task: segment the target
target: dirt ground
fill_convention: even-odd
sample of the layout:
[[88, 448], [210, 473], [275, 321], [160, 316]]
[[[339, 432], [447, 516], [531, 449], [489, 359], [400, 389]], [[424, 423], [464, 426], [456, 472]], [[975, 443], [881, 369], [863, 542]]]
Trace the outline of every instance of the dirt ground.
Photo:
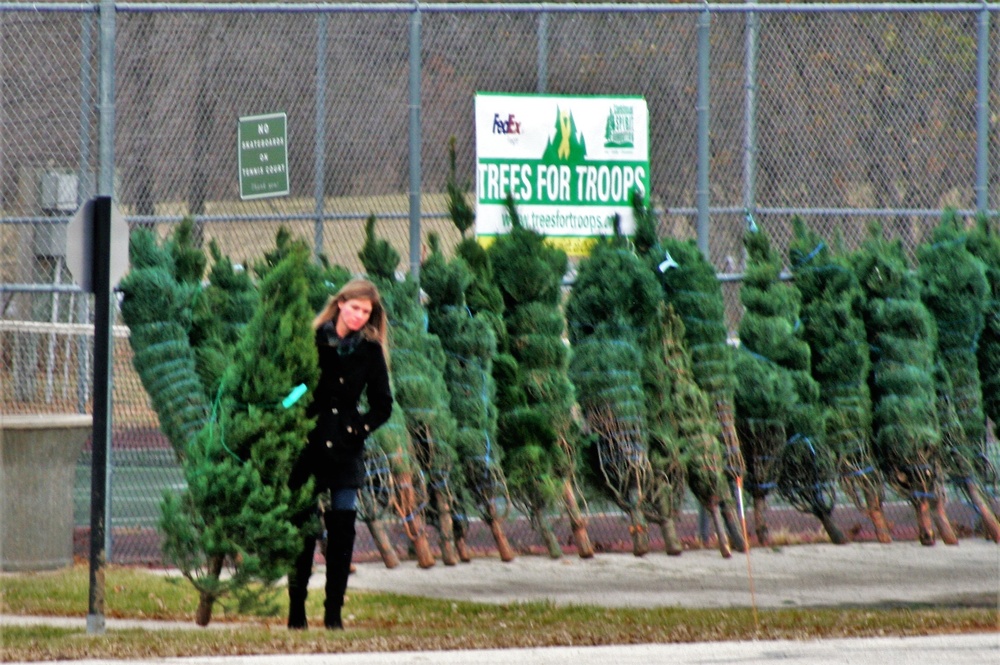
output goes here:
[[[479, 558], [451, 567], [439, 562], [431, 569], [419, 569], [413, 560], [388, 570], [382, 563], [362, 563], [350, 580], [350, 588], [378, 590], [438, 598], [503, 603], [547, 600], [559, 604], [592, 604], [613, 607], [814, 607], [821, 606], [858, 607], [957, 606], [997, 608], [1000, 621], [1000, 547], [988, 541], [969, 538], [954, 546], [925, 547], [914, 542], [800, 545], [757, 549], [725, 559], [715, 550], [692, 550], [675, 557], [654, 551], [640, 558], [629, 554], [599, 554], [588, 560], [568, 555], [556, 560], [541, 556], [522, 556], [506, 564], [497, 558]], [[322, 571], [316, 571], [310, 585], [322, 587]]]

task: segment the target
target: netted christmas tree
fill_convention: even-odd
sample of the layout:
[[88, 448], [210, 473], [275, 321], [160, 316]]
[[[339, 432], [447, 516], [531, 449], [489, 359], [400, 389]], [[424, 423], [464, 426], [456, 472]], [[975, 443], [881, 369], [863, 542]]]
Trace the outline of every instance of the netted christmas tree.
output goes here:
[[[721, 510], [722, 498], [729, 495], [725, 457], [717, 414], [708, 396], [695, 382], [689, 350], [684, 342], [684, 325], [672, 306], [661, 302], [652, 323], [645, 332], [643, 374], [649, 426], [651, 431], [650, 456], [654, 471], [659, 477], [655, 486], [659, 491], [653, 502], [661, 514], [674, 514], [679, 510], [682, 497], [680, 491], [685, 481], [714, 526], [720, 553], [727, 558], [731, 556], [730, 543]], [[663, 521], [664, 538], [668, 544], [668, 553], [680, 554], [681, 549], [678, 535], [665, 531], [673, 526], [673, 521]]]
[[937, 493], [940, 484], [941, 434], [937, 415], [934, 370], [936, 334], [933, 318], [920, 299], [919, 282], [909, 269], [901, 242], [887, 240], [877, 224], [860, 248], [849, 256], [866, 297], [865, 324], [872, 367], [869, 382], [873, 404], [873, 452], [887, 483], [911, 504], [916, 512], [920, 542], [932, 546], [936, 540], [932, 520], [937, 523], [942, 539], [957, 542], [941, 506]]
[[[503, 528], [510, 501], [502, 466], [502, 449], [496, 444], [496, 390], [492, 374], [493, 357], [496, 353], [496, 337], [492, 327], [485, 317], [472, 314], [465, 302], [465, 294], [474, 279], [468, 264], [461, 258], [446, 260], [441, 250], [437, 234], [430, 234], [430, 253], [421, 268], [421, 282], [428, 297], [426, 305], [430, 332], [438, 336], [446, 355], [445, 378], [449, 390], [451, 411], [456, 421], [455, 448], [458, 456], [462, 480], [455, 491], [463, 498], [459, 501], [466, 511], [475, 509], [489, 527], [494, 538], [501, 560], [510, 561], [515, 557]], [[456, 524], [467, 530], [468, 519], [456, 519]]]
[[188, 444], [204, 426], [210, 414], [210, 399], [198, 373], [196, 355], [188, 337], [194, 303], [199, 287], [178, 280], [172, 253], [168, 247], [162, 247], [153, 232], [139, 227], [130, 236], [130, 270], [121, 281], [123, 319], [129, 327], [134, 366], [159, 420], [160, 429], [169, 441], [179, 459], [185, 455]]
[[[980, 461], [986, 459], [986, 417], [983, 410], [983, 394], [977, 357], [978, 344], [983, 332], [990, 288], [986, 276], [986, 265], [966, 249], [967, 234], [955, 210], [947, 210], [928, 242], [917, 247], [921, 299], [935, 320], [937, 330], [938, 400], [946, 401], [958, 419], [960, 430], [946, 429], [942, 420], [942, 462], [949, 478], [965, 495], [978, 514], [988, 537], [995, 542], [1000, 541], [1000, 524], [983, 495], [983, 490], [992, 479], [981, 473]], [[939, 417], [943, 407], [939, 404]]]
[[737, 359], [736, 421], [747, 465], [747, 487], [754, 499], [756, 532], [760, 543], [770, 543], [766, 516], [768, 492], [775, 488], [799, 510], [813, 514], [820, 520], [834, 543], [847, 541], [831, 519], [835, 497], [835, 475], [833, 457], [822, 442], [822, 413], [818, 405], [819, 387], [810, 374], [810, 351], [799, 333], [800, 296], [793, 285], [780, 279], [782, 264], [766, 233], [751, 222], [744, 236], [744, 244], [747, 251], [747, 266], [740, 297], [746, 310], [739, 326], [740, 350]]
[[[727, 477], [732, 488], [742, 486], [745, 464], [735, 424], [734, 401], [736, 382], [734, 349], [729, 345], [722, 288], [714, 267], [704, 256], [694, 242], [667, 237], [658, 238], [655, 211], [644, 202], [641, 196], [633, 196], [632, 205], [636, 228], [635, 243], [637, 252], [658, 277], [666, 302], [673, 306], [683, 323], [684, 343], [690, 352], [694, 379], [708, 397], [718, 420]], [[743, 528], [736, 514], [732, 489], [721, 488], [719, 508], [726, 526], [730, 545], [739, 552], [745, 549]]]
[[[304, 444], [312, 423], [305, 416], [305, 402], [288, 399], [298, 386], [314, 387], [318, 373], [304, 273], [309, 250], [301, 243], [259, 284], [260, 302], [242, 334], [220, 380], [208, 419], [196, 434], [177, 443], [187, 487], [183, 493], [165, 493], [160, 527], [164, 535], [164, 554], [200, 592], [196, 623], [207, 626], [215, 603], [230, 595], [245, 606], [270, 608], [274, 583], [283, 576], [301, 546], [301, 536], [290, 517], [309, 503], [309, 487], [294, 492], [287, 487], [292, 465]], [[124, 284], [130, 319], [141, 329], [148, 317], [142, 310], [167, 304], [143, 297], [150, 292], [141, 287], [148, 277], [136, 270]], [[193, 248], [183, 239], [171, 249], [174, 255], [185, 259], [174, 264], [175, 274], [192, 282]], [[133, 257], [149, 254], [155, 242], [150, 231], [136, 230]], [[183, 413], [190, 405], [176, 402], [161, 403], [157, 413], [168, 421], [185, 420], [169, 414]], [[177, 314], [177, 321], [190, 321], [192, 305], [181, 306], [176, 302], [162, 311]], [[199, 405], [201, 401], [192, 389], [189, 404]], [[182, 385], [193, 386], [187, 371], [177, 376], [185, 377]], [[205, 394], [205, 387], [199, 384], [197, 392]]]
[[[308, 285], [307, 300], [314, 312], [318, 312], [326, 305], [329, 298], [352, 277], [350, 271], [343, 266], [330, 264], [326, 256], [318, 253], [305, 267], [305, 277]], [[263, 276], [283, 259], [300, 241], [292, 237], [291, 233], [286, 228], [280, 228], [276, 235], [275, 247], [264, 254], [261, 260], [255, 262], [254, 269], [258, 275]]]
[[868, 379], [870, 363], [863, 313], [865, 300], [855, 273], [843, 257], [836, 256], [826, 242], [797, 217], [792, 219], [794, 236], [789, 246], [789, 261], [795, 285], [802, 297], [801, 314], [803, 337], [810, 347], [812, 376], [819, 383], [821, 401], [828, 406], [825, 419], [825, 441], [835, 456], [841, 486], [857, 507], [867, 513], [872, 522], [877, 539], [884, 543], [891, 542], [890, 530], [883, 511], [884, 482], [871, 452], [871, 429], [872, 407]]
[[[976, 223], [968, 238], [967, 248], [985, 264], [987, 281], [990, 287], [984, 314], [984, 327], [977, 346], [977, 359], [981, 380], [983, 407], [985, 414], [992, 423], [995, 437], [1000, 437], [1000, 236], [996, 221], [981, 213], [977, 216]], [[997, 470], [988, 458], [981, 458], [976, 462], [980, 477], [986, 481], [986, 488], [995, 514], [1000, 514]]]
[[549, 522], [549, 514], [561, 497], [579, 555], [587, 558], [594, 554], [580, 506], [576, 478], [581, 432], [572, 412], [575, 399], [568, 375], [568, 350], [563, 341], [564, 319], [560, 306], [562, 280], [568, 265], [567, 254], [546, 244], [544, 236], [521, 225], [512, 197], [507, 198], [507, 213], [511, 222], [510, 230], [489, 247], [489, 255], [504, 302], [505, 337], [510, 361], [498, 373], [498, 439], [504, 450], [505, 472], [513, 500], [520, 505], [543, 540], [551, 557], [561, 556], [562, 551]]
[[642, 382], [643, 350], [640, 344], [642, 333], [651, 322], [662, 296], [654, 277], [628, 247], [626, 239], [620, 235], [619, 219], [615, 216], [613, 237], [597, 239], [589, 256], [579, 262], [573, 287], [567, 299], [565, 309], [571, 350], [569, 371], [584, 418], [593, 437], [590, 474], [598, 479], [597, 485], [625, 512], [633, 542], [633, 553], [640, 556], [648, 552], [650, 544], [644, 509], [653, 494], [653, 476], [648, 449], [650, 434], [646, 421], [646, 408]]
[[[383, 526], [385, 519], [391, 513], [403, 526], [421, 568], [433, 567], [435, 561], [428, 539], [425, 512], [427, 500], [427, 489], [425, 479], [418, 463], [404, 413], [396, 402], [388, 421], [374, 432], [368, 441], [373, 445], [366, 447], [366, 483], [359, 493], [359, 515], [366, 521], [387, 567], [395, 567], [398, 558]], [[389, 287], [396, 282], [395, 269], [399, 261], [399, 253], [387, 242], [374, 236], [374, 216], [366, 221], [366, 241], [359, 255], [369, 271], [368, 277], [379, 287], [387, 312], [392, 308], [391, 301], [398, 295]], [[393, 341], [390, 328], [389, 344], [390, 356], [390, 382], [394, 384], [392, 355]], [[393, 385], [394, 398], [399, 396]]]
[[456, 548], [452, 509], [454, 500], [452, 472], [457, 462], [455, 447], [456, 423], [450, 409], [450, 398], [444, 376], [445, 354], [438, 337], [428, 332], [426, 314], [420, 303], [419, 289], [411, 274], [398, 281], [394, 276], [400, 257], [387, 241], [374, 236], [375, 218], [369, 218], [366, 227], [366, 242], [358, 254], [365, 268], [380, 290], [389, 320], [389, 334], [392, 362], [392, 374], [395, 402], [404, 414], [416, 461], [424, 480], [428, 501], [426, 517], [439, 528], [442, 559], [446, 565], [456, 565], [459, 559]]
[[229, 256], [223, 255], [213, 240], [209, 246], [212, 262], [208, 280], [195, 303], [192, 325], [189, 336], [195, 351], [199, 376], [209, 398], [214, 399], [218, 391], [222, 376], [230, 361], [233, 351], [259, 304], [259, 294], [249, 272], [235, 265]]

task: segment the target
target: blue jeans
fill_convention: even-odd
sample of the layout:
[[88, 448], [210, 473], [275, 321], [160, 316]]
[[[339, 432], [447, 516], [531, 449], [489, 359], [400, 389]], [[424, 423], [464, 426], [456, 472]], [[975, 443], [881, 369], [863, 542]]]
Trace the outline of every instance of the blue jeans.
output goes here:
[[356, 509], [357, 495], [357, 489], [344, 488], [346, 489], [330, 489], [331, 501], [331, 509], [338, 511], [353, 511]]

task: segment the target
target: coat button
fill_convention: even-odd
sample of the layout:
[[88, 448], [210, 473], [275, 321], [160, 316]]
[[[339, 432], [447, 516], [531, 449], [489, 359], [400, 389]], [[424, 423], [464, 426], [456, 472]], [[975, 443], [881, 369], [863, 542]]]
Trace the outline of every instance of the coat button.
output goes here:
[[347, 432], [349, 433], [353, 433], [353, 430], [351, 426], [348, 426], [347, 428]]
[[332, 445], [332, 441], [328, 440], [326, 441], [326, 445], [328, 448], [332, 448], [333, 444]]
[[344, 377], [340, 377], [339, 379], [339, 383], [344, 385], [345, 381]]
[[339, 414], [338, 413], [338, 411], [336, 408], [332, 408], [334, 409], [331, 409], [331, 413], [335, 415]]

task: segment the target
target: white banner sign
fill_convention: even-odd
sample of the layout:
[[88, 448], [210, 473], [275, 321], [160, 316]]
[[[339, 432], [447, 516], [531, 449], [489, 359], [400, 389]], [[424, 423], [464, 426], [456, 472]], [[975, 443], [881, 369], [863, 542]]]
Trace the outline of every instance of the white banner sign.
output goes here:
[[504, 203], [509, 192], [513, 198], [522, 224], [547, 236], [552, 242], [572, 255], [586, 254], [594, 237], [613, 233], [610, 219], [616, 212], [621, 218], [623, 233], [634, 234], [631, 203], [632, 192], [638, 190], [648, 204], [649, 186], [648, 111], [644, 98], [636, 96], [611, 96], [607, 97], [482, 93], [475, 95], [477, 170], [477, 238], [487, 243], [511, 227]]

